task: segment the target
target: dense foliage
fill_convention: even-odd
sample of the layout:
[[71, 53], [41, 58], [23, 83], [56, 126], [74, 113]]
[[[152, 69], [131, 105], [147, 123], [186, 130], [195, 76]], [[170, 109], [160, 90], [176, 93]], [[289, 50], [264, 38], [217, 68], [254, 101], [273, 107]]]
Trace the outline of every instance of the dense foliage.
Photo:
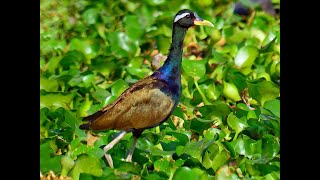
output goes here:
[[[220, 179], [279, 179], [280, 173], [280, 39], [280, 20], [279, 13], [275, 16], [271, 16], [248, 1], [241, 1], [255, 9], [247, 16], [241, 16], [233, 13], [234, 2], [226, 0], [174, 0], [110, 1], [62, 0], [48, 1], [42, 0], [40, 7], [40, 171], [45, 177], [51, 170], [57, 176], [67, 176], [73, 179]], [[171, 28], [174, 15], [182, 8], [188, 8], [197, 12], [199, 16], [212, 22], [216, 28], [196, 27], [188, 30], [184, 44], [184, 53], [182, 65], [182, 82], [183, 90], [180, 102], [170, 119], [158, 127], [146, 130], [139, 139], [133, 157], [133, 163], [123, 161], [133, 141], [132, 133], [128, 134], [109, 152], [113, 158], [115, 168], [111, 169], [106, 162], [102, 148], [116, 136], [119, 131], [88, 132], [78, 129], [83, 117], [91, 114], [113, 101], [127, 88], [138, 80], [150, 74], [162, 64], [171, 42]], [[280, 10], [279, 1], [273, 0], [274, 9]]]

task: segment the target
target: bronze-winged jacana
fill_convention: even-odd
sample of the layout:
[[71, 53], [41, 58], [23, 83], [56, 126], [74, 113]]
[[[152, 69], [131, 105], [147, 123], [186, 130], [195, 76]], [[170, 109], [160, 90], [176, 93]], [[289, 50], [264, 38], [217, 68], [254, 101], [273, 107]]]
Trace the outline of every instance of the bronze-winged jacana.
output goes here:
[[118, 130], [123, 130], [117, 137], [104, 147], [105, 156], [108, 162], [110, 167], [113, 167], [113, 162], [111, 156], [106, 152], [109, 150], [127, 134], [125, 133], [132, 132], [134, 137], [134, 141], [129, 151], [126, 161], [130, 162], [139, 136], [140, 136], [144, 129], [151, 128], [159, 125], [168, 119], [174, 110], [178, 103], [181, 95], [181, 67], [183, 48], [183, 43], [187, 30], [194, 25], [202, 25], [214, 27], [212, 23], [199, 17], [196, 12], [185, 9], [179, 11], [175, 16], [173, 22], [172, 42], [169, 50], [169, 54], [164, 64], [151, 75], [144, 78], [138, 81], [126, 90], [112, 103], [108, 105], [101, 110], [83, 119], [89, 122], [80, 126], [81, 129], [92, 130], [107, 130], [111, 129]]

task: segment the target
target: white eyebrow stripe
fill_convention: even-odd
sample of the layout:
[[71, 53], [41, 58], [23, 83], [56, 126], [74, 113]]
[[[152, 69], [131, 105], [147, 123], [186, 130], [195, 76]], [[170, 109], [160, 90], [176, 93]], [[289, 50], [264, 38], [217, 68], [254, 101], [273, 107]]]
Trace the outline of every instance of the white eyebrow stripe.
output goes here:
[[174, 22], [176, 22], [181, 19], [188, 15], [190, 15], [190, 13], [182, 13], [184, 14], [177, 15], [174, 20]]

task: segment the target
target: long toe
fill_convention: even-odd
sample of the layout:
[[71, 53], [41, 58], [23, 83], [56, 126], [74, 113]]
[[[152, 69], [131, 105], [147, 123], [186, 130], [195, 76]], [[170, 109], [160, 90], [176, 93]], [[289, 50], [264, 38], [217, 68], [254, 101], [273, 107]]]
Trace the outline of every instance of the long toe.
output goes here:
[[112, 158], [110, 154], [105, 154], [105, 157], [108, 163], [111, 168], [114, 168], [113, 163], [113, 162]]

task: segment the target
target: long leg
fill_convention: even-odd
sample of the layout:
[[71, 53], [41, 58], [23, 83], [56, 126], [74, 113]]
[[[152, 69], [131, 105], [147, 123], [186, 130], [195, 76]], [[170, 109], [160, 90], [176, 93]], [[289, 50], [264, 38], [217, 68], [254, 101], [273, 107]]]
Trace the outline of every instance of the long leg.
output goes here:
[[110, 167], [113, 168], [113, 162], [112, 158], [110, 154], [107, 154], [108, 149], [109, 150], [124, 137], [127, 133], [128, 132], [124, 131], [122, 132], [114, 139], [108, 144], [104, 147], [104, 149], [105, 157]]
[[134, 138], [133, 144], [132, 144], [127, 157], [126, 160], [127, 162], [131, 162], [133, 153], [135, 149], [136, 144], [138, 139], [139, 138], [135, 137]]

